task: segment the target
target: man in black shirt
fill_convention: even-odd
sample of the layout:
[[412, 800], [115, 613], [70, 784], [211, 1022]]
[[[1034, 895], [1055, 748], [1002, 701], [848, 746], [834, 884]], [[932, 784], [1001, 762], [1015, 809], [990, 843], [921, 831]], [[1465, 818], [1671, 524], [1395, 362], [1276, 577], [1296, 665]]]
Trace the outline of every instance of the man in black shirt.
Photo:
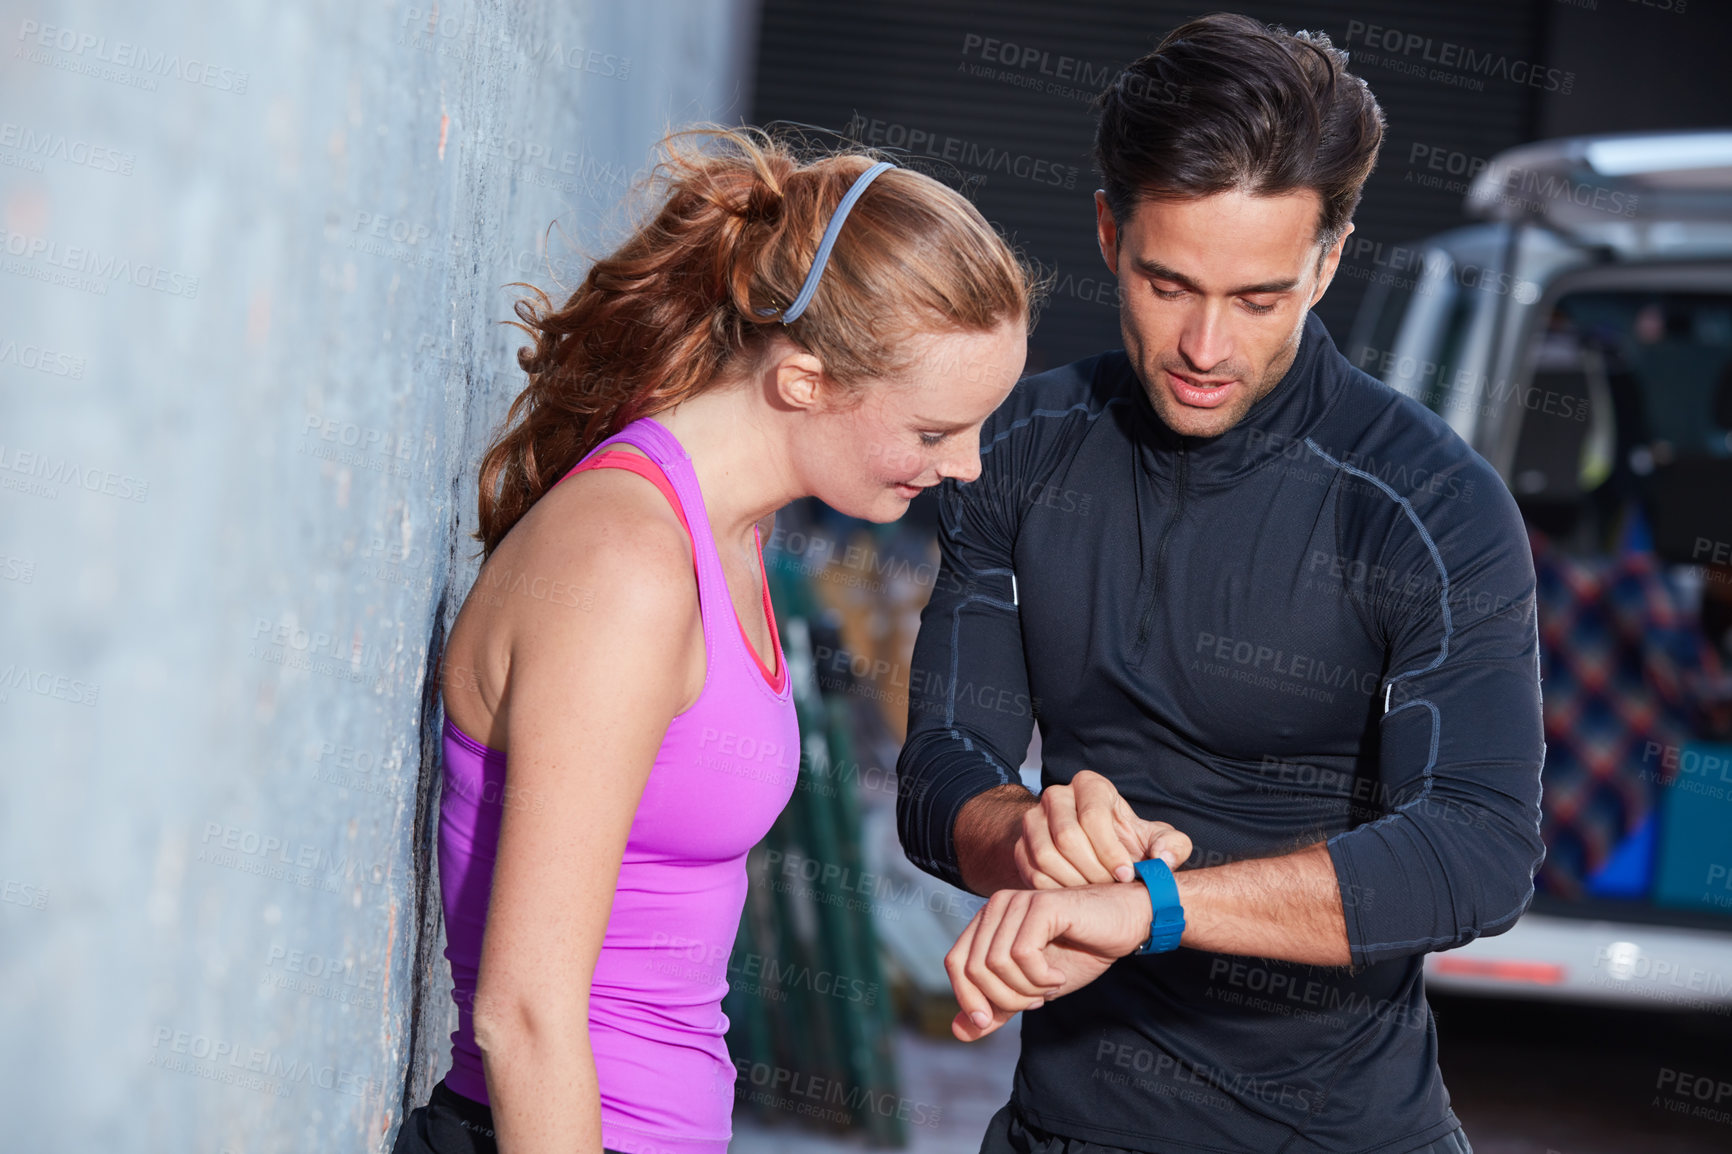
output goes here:
[[[962, 1009], [952, 1030], [970, 1041], [1026, 1010], [1012, 1099], [990, 1124], [982, 1153], [1111, 1151], [1383, 1154], [1469, 1150], [1437, 1068], [1435, 1028], [1422, 990], [1423, 955], [1508, 929], [1527, 907], [1540, 859], [1539, 772], [1543, 757], [1533, 570], [1522, 521], [1500, 477], [1437, 416], [1350, 365], [1311, 312], [1332, 277], [1384, 128], [1381, 110], [1327, 39], [1220, 14], [1179, 27], [1100, 97], [1098, 227], [1103, 256], [1121, 284], [1123, 347], [1022, 381], [982, 429], [979, 478], [938, 494], [942, 566], [914, 648], [908, 737], [899, 762], [898, 833], [912, 862], [988, 898], [946, 960]], [[1172, 865], [1185, 928], [1172, 952], [1138, 953], [1160, 901], [1130, 867], [1157, 856]], [[1037, 800], [1016, 776], [1037, 719], [1042, 736], [1042, 792]]]

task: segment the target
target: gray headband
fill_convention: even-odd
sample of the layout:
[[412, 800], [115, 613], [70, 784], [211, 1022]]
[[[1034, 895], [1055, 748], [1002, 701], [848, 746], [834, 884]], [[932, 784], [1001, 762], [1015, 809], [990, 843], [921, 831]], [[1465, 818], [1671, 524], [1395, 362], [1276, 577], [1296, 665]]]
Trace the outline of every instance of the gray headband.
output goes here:
[[[849, 212], [871, 182], [883, 171], [898, 166], [888, 161], [880, 161], [868, 168], [858, 177], [840, 202], [825, 230], [812, 265], [796, 298], [780, 315], [780, 321], [785, 325], [797, 319], [803, 312], [813, 297], [835, 241]], [[756, 309], [760, 316], [777, 316], [777, 309]]]

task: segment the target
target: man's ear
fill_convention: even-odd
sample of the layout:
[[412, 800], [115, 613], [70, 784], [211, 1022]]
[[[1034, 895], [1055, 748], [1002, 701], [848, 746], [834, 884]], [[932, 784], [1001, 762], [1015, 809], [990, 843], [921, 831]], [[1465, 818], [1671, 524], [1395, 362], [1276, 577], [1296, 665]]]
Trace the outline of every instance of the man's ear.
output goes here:
[[1345, 242], [1356, 226], [1350, 222], [1336, 242], [1322, 257], [1317, 287], [1307, 307], [1309, 309], [1314, 307], [1322, 297], [1332, 281], [1344, 251]]
[[1097, 240], [1102, 257], [1112, 274], [1117, 278], [1118, 248], [1117, 225], [1107, 201], [1104, 190], [1096, 190], [1094, 196], [1097, 212]]

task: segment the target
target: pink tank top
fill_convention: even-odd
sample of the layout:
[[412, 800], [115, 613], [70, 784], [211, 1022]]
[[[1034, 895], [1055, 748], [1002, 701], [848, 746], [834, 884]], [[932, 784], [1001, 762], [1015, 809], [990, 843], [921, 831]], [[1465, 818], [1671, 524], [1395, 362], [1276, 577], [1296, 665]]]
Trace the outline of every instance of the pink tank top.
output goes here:
[[[776, 678], [748, 645], [730, 596], [689, 455], [663, 425], [645, 416], [599, 444], [572, 471], [591, 466], [604, 447], [621, 440], [645, 451], [671, 485], [670, 498], [692, 537], [705, 647], [705, 679], [697, 701], [670, 721], [633, 820], [590, 993], [590, 1035], [599, 1085], [604, 1146], [626, 1153], [727, 1154], [736, 1075], [723, 1038], [729, 1023], [721, 1008], [728, 964], [747, 890], [746, 852], [765, 835], [797, 785], [800, 744], [794, 704], [765, 581], [763, 600], [775, 649]], [[452, 1034], [452, 1066], [444, 1081], [450, 1090], [488, 1104], [482, 1059], [474, 1043], [471, 1016], [506, 780], [506, 756], [463, 733], [447, 718], [443, 730], [444, 774], [438, 837], [438, 860], [459, 1027]], [[649, 465], [631, 453], [616, 453], [617, 462], [642, 473]]]

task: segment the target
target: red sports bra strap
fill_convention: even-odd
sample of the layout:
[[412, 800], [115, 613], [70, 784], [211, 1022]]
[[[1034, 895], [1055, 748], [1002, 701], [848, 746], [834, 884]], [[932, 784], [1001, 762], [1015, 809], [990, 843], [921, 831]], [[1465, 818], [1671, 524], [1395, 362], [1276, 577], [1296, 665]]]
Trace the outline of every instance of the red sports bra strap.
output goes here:
[[600, 467], [618, 467], [627, 469], [651, 481], [665, 495], [689, 536], [691, 531], [681, 504], [671, 483], [657, 465], [645, 456], [627, 451], [610, 449], [597, 453], [568, 472], [567, 477], [572, 473]]

